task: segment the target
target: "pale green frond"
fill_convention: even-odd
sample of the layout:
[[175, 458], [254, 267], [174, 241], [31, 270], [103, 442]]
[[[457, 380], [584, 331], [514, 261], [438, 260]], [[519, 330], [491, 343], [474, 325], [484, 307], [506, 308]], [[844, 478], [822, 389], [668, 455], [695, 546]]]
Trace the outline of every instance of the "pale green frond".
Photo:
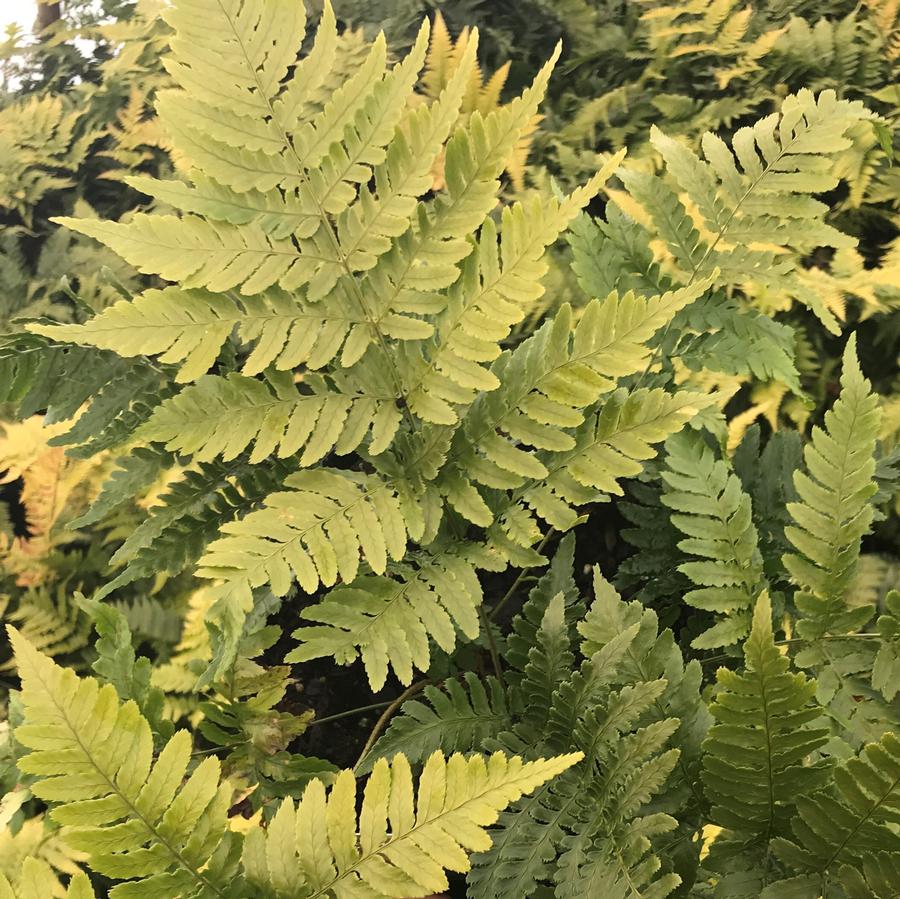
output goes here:
[[275, 238], [287, 238], [294, 232], [308, 233], [314, 224], [314, 214], [300, 202], [296, 194], [254, 190], [238, 192], [194, 170], [191, 177], [192, 184], [175, 180], [165, 181], [143, 176], [133, 176], [125, 179], [131, 187], [178, 211], [195, 214], [207, 219], [237, 225], [245, 225], [255, 220], [265, 232]]
[[[227, 294], [216, 294], [203, 290], [186, 290], [173, 286], [161, 290], [149, 289], [130, 301], [121, 300], [83, 324], [30, 324], [28, 329], [54, 339], [113, 350], [123, 357], [154, 355], [163, 363], [182, 363], [175, 380], [182, 382], [198, 379], [212, 367], [232, 333], [253, 348], [241, 368], [246, 375], [256, 375], [270, 365], [286, 371], [302, 364], [317, 370], [332, 361], [366, 320], [349, 297], [336, 291], [327, 304], [310, 304], [275, 288], [257, 296], [236, 298]], [[385, 323], [386, 331], [391, 329], [390, 318]]]
[[780, 111], [736, 132], [730, 149], [722, 140], [709, 132], [701, 139], [706, 162], [699, 159], [691, 150], [654, 127], [650, 140], [663, 157], [668, 171], [696, 206], [711, 237], [691, 274], [701, 274], [718, 265], [724, 278], [734, 281], [750, 275], [767, 280], [791, 270], [793, 263], [775, 265], [775, 271], [765, 271], [764, 262], [776, 262], [771, 253], [746, 248], [756, 242], [792, 247], [802, 252], [824, 245], [838, 247], [854, 243], [850, 238], [821, 221], [827, 207], [808, 195], [830, 191], [837, 183], [832, 160], [852, 143], [846, 132], [857, 122], [873, 116], [861, 103], [837, 99], [833, 91], [823, 91], [816, 97], [808, 90], [786, 97]]
[[830, 191], [839, 183], [837, 161], [852, 144], [852, 128], [874, 115], [859, 102], [840, 99], [828, 89], [816, 95], [804, 89], [785, 98], [779, 111], [735, 132], [730, 144], [708, 131], [701, 139], [703, 159], [684, 143], [652, 127], [650, 142], [663, 158], [666, 174], [657, 175], [622, 168], [620, 178], [631, 196], [651, 219], [650, 230], [663, 240], [678, 269], [691, 280], [719, 271], [716, 282], [725, 286], [750, 282], [773, 289], [790, 291], [791, 296], [810, 307], [832, 333], [840, 333], [837, 321], [820, 296], [794, 275], [804, 255], [821, 246], [840, 248], [855, 245], [855, 240], [823, 221], [829, 206], [813, 197]]
[[570, 307], [565, 304], [554, 318], [511, 352], [503, 354], [490, 368], [500, 387], [479, 395], [465, 415], [462, 431], [457, 438], [456, 464], [474, 481], [487, 487], [510, 488], [522, 486], [528, 478], [541, 479], [549, 472], [538, 456], [538, 450], [561, 452], [575, 448], [574, 431], [585, 421], [585, 411], [616, 387], [617, 379], [643, 371], [651, 352], [646, 342], [679, 310], [702, 294], [710, 283], [706, 280], [691, 287], [648, 298], [612, 293], [604, 300], [591, 301], [575, 325]]
[[813, 702], [817, 684], [802, 674], [790, 672], [790, 661], [774, 645], [771, 604], [765, 591], [756, 602], [751, 633], [744, 644], [745, 672], [722, 668], [717, 673], [718, 689], [710, 709], [716, 721], [703, 745], [703, 780], [711, 806], [711, 821], [728, 831], [713, 846], [714, 864], [722, 864], [732, 855], [746, 853], [748, 866], [767, 864], [770, 842], [785, 832], [798, 795], [820, 787], [828, 775], [828, 765], [825, 761], [810, 762], [810, 755], [828, 740], [828, 731], [808, 726], [822, 716], [822, 709]]
[[740, 481], [724, 460], [716, 459], [712, 450], [700, 436], [683, 433], [669, 439], [666, 444], [666, 469], [661, 473], [666, 489], [662, 497], [663, 504], [672, 510], [671, 523], [686, 536], [677, 545], [686, 555], [699, 558], [681, 564], [678, 569], [698, 587], [685, 594], [684, 600], [692, 606], [715, 613], [719, 619], [715, 626], [693, 640], [692, 645], [697, 648], [713, 648], [738, 642], [748, 634], [754, 601], [765, 584], [750, 498], [743, 490]]
[[342, 456], [357, 449], [371, 433], [370, 451], [375, 452], [391, 443], [401, 417], [391, 396], [357, 396], [324, 388], [312, 393], [300, 393], [288, 375], [270, 377], [268, 383], [231, 372], [227, 377], [207, 375], [157, 407], [138, 433], [140, 438], [165, 444], [167, 449], [190, 454], [198, 461], [209, 461], [219, 456], [225, 461], [235, 458], [252, 444], [250, 463], [258, 463], [275, 452], [281, 459], [300, 453], [299, 464], [307, 468], [333, 451]]
[[800, 501], [787, 504], [794, 524], [785, 528], [785, 535], [798, 552], [784, 554], [783, 561], [799, 591], [795, 601], [803, 616], [798, 623], [798, 632], [805, 637], [817, 637], [827, 632], [838, 633], [854, 629], [870, 617], [871, 607], [846, 608], [845, 596], [855, 572], [862, 538], [869, 530], [873, 516], [872, 498], [876, 492], [874, 455], [881, 415], [878, 399], [862, 374], [856, 356], [855, 339], [851, 337], [844, 352], [841, 392], [833, 407], [825, 415], [824, 428], [814, 427], [811, 441], [804, 449], [806, 472], [797, 471], [793, 478]]
[[29, 857], [24, 860], [18, 879], [11, 883], [4, 874], [0, 873], [0, 899], [45, 899], [58, 895], [66, 899], [95, 899], [96, 895], [86, 874], [80, 871], [73, 875], [64, 893], [50, 866], [45, 862]]
[[165, 19], [176, 30], [171, 42], [174, 57], [166, 59], [166, 67], [177, 83], [197, 101], [242, 115], [259, 117], [265, 115], [288, 69], [296, 61], [296, 52], [305, 35], [306, 13], [303, 4], [243, 3], [238, 0], [181, 0], [165, 10]]
[[349, 897], [423, 896], [449, 889], [445, 870], [464, 872], [469, 869], [468, 852], [486, 850], [492, 843], [486, 828], [495, 822], [501, 810], [575, 764], [582, 757], [577, 753], [525, 762], [517, 756], [509, 758], [498, 752], [486, 759], [455, 754], [447, 760], [437, 751], [425, 762], [416, 791], [408, 761], [400, 754], [390, 762], [380, 758], [374, 765], [366, 786], [357, 824], [355, 782], [351, 771], [341, 773], [328, 793], [320, 781], [310, 783], [296, 807], [289, 798], [280, 806], [266, 832], [255, 830], [246, 838], [243, 857], [248, 881], [260, 899], [282, 895], [288, 889], [308, 897], [334, 895]]
[[411, 361], [414, 374], [409, 378], [408, 401], [411, 409], [420, 418], [436, 424], [453, 424], [459, 419], [455, 406], [471, 403], [479, 391], [494, 390], [499, 384], [497, 378], [482, 366], [500, 356], [499, 343], [508, 336], [512, 326], [523, 319], [529, 308], [544, 292], [539, 282], [548, 267], [543, 258], [546, 249], [611, 176], [622, 157], [621, 153], [584, 186], [562, 200], [535, 200], [504, 207], [499, 241], [493, 220], [488, 219], [482, 227], [476, 250], [467, 260], [461, 277], [451, 289], [447, 308], [435, 322], [437, 342], [429, 347], [425, 356], [417, 354]]
[[576, 507], [598, 500], [605, 494], [623, 495], [619, 480], [638, 475], [646, 462], [656, 456], [656, 446], [677, 431], [714, 400], [710, 396], [685, 391], [672, 395], [660, 389], [641, 388], [629, 393], [624, 389], [616, 390], [603, 404], [600, 412], [590, 417], [575, 433], [575, 445], [571, 450], [539, 456], [548, 474], [513, 492], [517, 504], [501, 513], [492, 533], [502, 547], [525, 546], [535, 541], [528, 524], [533, 514], [559, 530], [567, 530], [575, 525], [578, 515]]
[[420, 204], [409, 231], [395, 242], [390, 252], [380, 257], [374, 269], [367, 273], [362, 289], [371, 299], [374, 311], [381, 320], [389, 313], [404, 315], [439, 312], [447, 305], [447, 297], [437, 291], [450, 287], [459, 277], [458, 263], [473, 251], [472, 243], [464, 237], [477, 229], [496, 205], [496, 196], [500, 186], [498, 179], [513, 146], [534, 115], [547, 87], [547, 83], [559, 52], [558, 48], [527, 89], [510, 103], [485, 115], [475, 112], [464, 127], [458, 128], [447, 143], [445, 151], [445, 188], [429, 202]]
[[[680, 750], [677, 768], [668, 787], [670, 798], [677, 796], [695, 806], [701, 802], [700, 776], [701, 746], [712, 720], [705, 704], [698, 698], [703, 687], [703, 672], [697, 659], [686, 662], [671, 630], [661, 627], [656, 613], [638, 601], [625, 602], [595, 566], [593, 574], [594, 600], [583, 621], [578, 623], [578, 630], [583, 640], [581, 648], [583, 656], [594, 659], [602, 652], [616, 661], [609, 679], [612, 684], [625, 685], [637, 682], [649, 683], [657, 679], [665, 679], [665, 689], [654, 705], [654, 713], [659, 719], [676, 718], [681, 722], [674, 743]], [[618, 646], [625, 646], [624, 655], [618, 652]]]
[[295, 580], [306, 593], [313, 593], [319, 585], [332, 586], [339, 578], [347, 584], [355, 580], [362, 557], [376, 575], [384, 573], [389, 559], [402, 560], [406, 551], [407, 533], [399, 504], [393, 491], [378, 478], [349, 472], [319, 468], [290, 475], [284, 481], [285, 489], [267, 496], [262, 507], [239, 520], [225, 524], [221, 530], [222, 536], [210, 543], [199, 563], [198, 577], [223, 578], [236, 584], [244, 583], [252, 587], [268, 584], [276, 596], [286, 595]]
[[676, 354], [692, 370], [708, 370], [730, 374], [748, 375], [762, 382], [777, 381], [787, 385], [795, 394], [802, 395], [796, 357], [796, 337], [794, 329], [718, 293], [713, 293], [695, 302], [677, 317], [673, 326], [686, 330]]
[[226, 828], [232, 788], [219, 782], [219, 762], [210, 756], [196, 766], [191, 764], [191, 739], [186, 731], [177, 732], [155, 759], [151, 729], [133, 701], [121, 703], [111, 683], [102, 687], [92, 678], [78, 678], [71, 669], [63, 669], [33, 648], [15, 629], [9, 631], [23, 685], [24, 721], [16, 730], [16, 739], [28, 750], [19, 761], [19, 769], [35, 777], [31, 791], [51, 806], [51, 815], [63, 828], [67, 844], [88, 854], [90, 868], [102, 875], [125, 881], [109, 890], [111, 899], [152, 895], [171, 897], [226, 896], [225, 886], [234, 875], [233, 835]]
[[389, 565], [389, 576], [364, 575], [330, 592], [321, 603], [304, 608], [302, 618], [315, 624], [299, 628], [292, 634], [301, 644], [287, 655], [286, 661], [301, 662], [332, 655], [338, 663], [346, 664], [360, 656], [373, 691], [383, 688], [390, 666], [402, 684], [412, 683], [413, 668], [427, 672], [431, 663], [431, 640], [447, 654], [455, 649], [458, 631], [471, 640], [479, 635], [478, 610], [482, 602], [482, 590], [474, 567], [462, 556], [448, 551], [423, 554], [415, 557], [416, 566], [404, 563]]

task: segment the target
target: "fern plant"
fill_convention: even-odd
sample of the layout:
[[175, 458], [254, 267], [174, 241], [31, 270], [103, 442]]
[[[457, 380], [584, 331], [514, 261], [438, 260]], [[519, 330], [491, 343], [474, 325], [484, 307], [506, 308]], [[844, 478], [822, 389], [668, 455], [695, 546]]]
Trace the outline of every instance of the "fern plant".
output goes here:
[[[83, 59], [64, 28], [34, 49], [22, 99], [0, 98], [12, 165], [65, 177], [14, 199], [0, 247], [0, 611], [16, 628], [0, 658], [0, 894], [8, 897], [395, 897], [466, 891], [470, 897], [848, 899], [894, 895], [898, 864], [897, 493], [900, 478], [890, 364], [896, 340], [895, 180], [890, 172], [894, 3], [758, 4], [519, 4], [522, 44], [498, 58], [495, 23], [507, 3], [466, 6], [451, 2], [417, 30], [385, 36], [365, 27], [373, 4], [315, 7], [264, 0], [141, 2], [134, 11], [105, 0], [96, 60]], [[14, 144], [40, 125], [21, 116], [52, 107], [68, 114], [49, 130], [91, 149], [71, 163]], [[571, 50], [547, 49], [523, 83], [531, 34], [567, 32]], [[407, 20], [415, 0], [378, 7], [383, 20]]]
[[[482, 682], [471, 676], [426, 691], [427, 703], [411, 699], [359, 766], [363, 772], [398, 750], [417, 760], [431, 751], [457, 751], [501, 747], [529, 756], [568, 750], [584, 753], [584, 760], [546, 788], [500, 816], [493, 848], [477, 857], [468, 881], [470, 896], [508, 897], [533, 895], [543, 882], [555, 884], [555, 896], [670, 894], [682, 880], [671, 869], [671, 859], [657, 854], [657, 837], [679, 827], [673, 814], [699, 795], [699, 742], [706, 727], [705, 712], [699, 701], [700, 669], [695, 662], [686, 667], [669, 631], [659, 632], [655, 615], [634, 603], [624, 603], [596, 570], [594, 577], [595, 599], [586, 616], [571, 574], [573, 543], [567, 539], [515, 620], [505, 654], [508, 667], [503, 682], [492, 679]], [[666, 784], [666, 801], [653, 801]], [[648, 803], [658, 808], [650, 815], [641, 812]]]

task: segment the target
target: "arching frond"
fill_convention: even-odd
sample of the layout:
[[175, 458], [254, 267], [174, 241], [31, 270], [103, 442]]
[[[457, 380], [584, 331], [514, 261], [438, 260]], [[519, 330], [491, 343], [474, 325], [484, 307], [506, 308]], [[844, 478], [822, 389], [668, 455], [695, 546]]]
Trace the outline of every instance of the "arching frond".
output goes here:
[[485, 761], [479, 755], [467, 759], [458, 753], [446, 760], [436, 752], [425, 763], [415, 792], [409, 764], [402, 755], [376, 761], [367, 783], [357, 825], [355, 781], [351, 772], [341, 772], [328, 794], [317, 779], [308, 786], [296, 808], [291, 800], [283, 802], [265, 834], [259, 828], [249, 834], [242, 854], [248, 881], [259, 896], [274, 897], [288, 888], [321, 895], [336, 891], [345, 896], [422, 896], [449, 888], [444, 870], [468, 871], [467, 852], [486, 849], [492, 841], [485, 829], [495, 821], [500, 810], [573, 765], [581, 757], [576, 753], [527, 762], [495, 753]]
[[91, 868], [101, 874], [128, 882], [112, 888], [111, 897], [124, 897], [151, 890], [166, 896], [225, 895], [221, 887], [233, 873], [235, 843], [225, 824], [232, 789], [219, 781], [219, 764], [215, 758], [207, 758], [188, 775], [192, 747], [188, 731], [178, 731], [154, 761], [151, 729], [134, 702], [121, 704], [112, 685], [101, 686], [92, 678], [80, 679], [69, 669], [59, 668], [11, 628], [10, 634], [22, 683], [26, 722], [16, 729], [16, 739], [30, 751], [18, 762], [21, 770], [39, 778], [31, 787], [35, 795], [54, 805], [51, 815], [66, 828], [66, 842], [88, 854]]

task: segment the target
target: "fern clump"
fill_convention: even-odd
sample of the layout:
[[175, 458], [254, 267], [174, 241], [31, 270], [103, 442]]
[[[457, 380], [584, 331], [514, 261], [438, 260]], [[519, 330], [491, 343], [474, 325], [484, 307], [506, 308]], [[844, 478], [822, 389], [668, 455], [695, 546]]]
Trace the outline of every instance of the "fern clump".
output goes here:
[[[672, 813], [699, 791], [699, 744], [706, 722], [697, 701], [701, 673], [698, 665], [685, 666], [668, 630], [660, 633], [653, 613], [623, 602], [608, 584], [595, 572], [595, 599], [586, 616], [571, 578], [571, 554], [561, 550], [531, 593], [521, 616], [513, 622], [519, 651], [510, 644], [505, 684], [492, 680], [482, 683], [472, 677], [426, 692], [427, 703], [411, 699], [361, 765], [363, 771], [396, 750], [418, 759], [433, 748], [462, 751], [501, 747], [532, 757], [551, 752], [578, 751], [585, 759], [558, 780], [500, 816], [493, 848], [477, 857], [469, 879], [471, 896], [532, 896], [542, 882], [553, 883], [559, 896], [581, 896], [601, 888], [622, 896], [630, 883], [658, 895], [669, 895], [680, 882], [655, 852], [656, 838], [678, 827], [678, 821], [667, 812], [642, 813], [666, 784], [673, 798], [661, 806]], [[674, 740], [683, 748], [666, 748]]]
[[[376, 689], [392, 667], [405, 683], [429, 664], [428, 636], [451, 652], [458, 630], [471, 639], [477, 634], [477, 568], [530, 564], [545, 527], [571, 528], [584, 504], [620, 490], [619, 479], [635, 475], [661, 442], [709, 402], [695, 392], [619, 388], [619, 382], [647, 364], [649, 339], [710, 287], [708, 279], [645, 299], [613, 292], [589, 306], [572, 335], [572, 311], [564, 305], [553, 322], [511, 351], [501, 346], [541, 294], [546, 249], [616, 170], [620, 153], [582, 187], [559, 199], [524, 198], [493, 216], [500, 173], [532, 121], [550, 75], [553, 59], [519, 98], [486, 112], [460, 113], [474, 70], [478, 35], [473, 32], [434, 101], [409, 104], [427, 53], [427, 22], [406, 57], [390, 69], [381, 37], [333, 97], [319, 91], [339, 62], [342, 39], [327, 5], [309, 55], [294, 65], [306, 26], [302, 11], [277, 14], [271, 44], [263, 39], [271, 14], [183, 1], [165, 15], [175, 30], [168, 66], [177, 87], [159, 95], [159, 113], [176, 149], [190, 160], [190, 183], [139, 181], [136, 186], [183, 211], [181, 217], [140, 212], [121, 222], [65, 219], [64, 224], [102, 241], [142, 271], [178, 283], [118, 302], [80, 325], [29, 325], [34, 333], [131, 357], [155, 357], [169, 374], [171, 394], [136, 416], [127, 437], [203, 463], [286, 458], [299, 469], [252, 507], [217, 522], [219, 533], [198, 558], [198, 575], [223, 581], [209, 617], [218, 646], [208, 678], [220, 677], [233, 657], [242, 622], [262, 588], [283, 597], [295, 581], [309, 595], [342, 582], [337, 592], [303, 614], [317, 624], [299, 629], [294, 662], [328, 654], [343, 662], [360, 655]], [[483, 530], [481, 554], [447, 543], [458, 517]], [[173, 525], [166, 509], [143, 551], [152, 553]], [[234, 77], [221, 84], [209, 42], [233, 63]], [[443, 154], [445, 187], [429, 199], [431, 166]], [[363, 459], [362, 472], [335, 465], [340, 456]], [[450, 601], [452, 583], [464, 585], [464, 602]], [[213, 38], [205, 32], [208, 15], [222, 25]], [[357, 608], [356, 622], [337, 610]]]
[[898, 4], [690, 2], [646, 5], [522, 0], [516, 8], [445, 0], [433, 18], [420, 0], [310, 4], [272, 0], [42, 4], [40, 37], [26, 47], [12, 31], [0, 55], [0, 602], [10, 641], [0, 654], [0, 899], [313, 899], [469, 896], [473, 899], [895, 899], [900, 865], [900, 563], [897, 356], [900, 265], [893, 124], [897, 119]]

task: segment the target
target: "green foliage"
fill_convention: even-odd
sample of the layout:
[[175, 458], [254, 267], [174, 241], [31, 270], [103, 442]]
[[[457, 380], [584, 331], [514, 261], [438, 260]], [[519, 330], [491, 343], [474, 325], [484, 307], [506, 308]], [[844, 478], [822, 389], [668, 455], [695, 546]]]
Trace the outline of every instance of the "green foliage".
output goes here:
[[[484, 683], [469, 675], [465, 686], [452, 680], [426, 693], [429, 705], [411, 699], [361, 765], [362, 771], [398, 750], [420, 759], [435, 747], [461, 752], [501, 746], [529, 757], [560, 751], [584, 752], [585, 761], [500, 817], [494, 848], [477, 858], [469, 879], [472, 896], [530, 896], [542, 880], [555, 883], [558, 896], [590, 895], [602, 888], [605, 895], [627, 895], [629, 882], [656, 895], [668, 895], [680, 881], [674, 873], [657, 873], [662, 863], [651, 848], [651, 839], [678, 826], [670, 813], [639, 814], [666, 782], [674, 789], [664, 807], [674, 813], [698, 787], [699, 744], [707, 724], [698, 697], [701, 670], [695, 662], [685, 667], [669, 631], [659, 633], [654, 613], [623, 602], [599, 574], [595, 573], [596, 598], [586, 618], [577, 594], [552, 591], [570, 578], [571, 556], [562, 550], [532, 591], [522, 614], [512, 623], [519, 650], [509, 652], [505, 686], [492, 678]], [[678, 742], [684, 749], [665, 749], [670, 740]], [[582, 636], [576, 658], [576, 632]]]
[[797, 800], [798, 812], [792, 822], [794, 840], [779, 837], [774, 848], [780, 857], [800, 870], [812, 872], [811, 885], [815, 890], [834, 867], [844, 865], [849, 868], [843, 875], [850, 883], [863, 879], [852, 868], [873, 858], [869, 853], [896, 852], [896, 833], [891, 826], [896, 820], [900, 788], [900, 744], [894, 734], [886, 734], [880, 742], [868, 744], [861, 753], [836, 769], [831, 789]]
[[709, 709], [716, 720], [704, 744], [703, 779], [711, 806], [710, 819], [727, 830], [713, 844], [711, 865], [741, 870], [744, 879], [761, 867], [761, 887], [768, 883], [769, 845], [777, 836], [784, 833], [797, 794], [813, 792], [827, 781], [828, 765], [822, 761], [810, 764], [807, 758], [825, 743], [828, 731], [807, 726], [821, 715], [821, 709], [811, 702], [816, 684], [803, 675], [789, 672], [790, 661], [774, 645], [769, 597], [764, 592], [755, 604], [752, 630], [744, 645], [746, 671], [742, 674], [723, 668], [717, 674], [718, 690]]
[[885, 601], [887, 609], [886, 613], [878, 618], [877, 627], [881, 641], [872, 671], [872, 687], [881, 691], [887, 701], [892, 701], [900, 688], [900, 615], [900, 592], [893, 590], [887, 594]]
[[722, 620], [691, 643], [695, 648], [713, 648], [738, 642], [748, 633], [750, 614], [763, 583], [761, 558], [757, 546], [757, 535], [752, 519], [750, 498], [742, 491], [740, 481], [700, 438], [682, 434], [667, 441], [666, 470], [661, 473], [666, 487], [662, 502], [676, 513], [671, 516], [671, 523], [688, 537], [677, 544], [681, 551], [700, 560], [683, 563], [678, 569], [699, 587], [685, 594], [684, 601], [695, 607], [722, 614]]
[[895, 896], [900, 864], [898, 387], [900, 268], [895, 150], [900, 13], [896, 0], [642, 3], [444, 0], [439, 15], [421, 1], [300, 4], [261, 0], [82, 0], [28, 45], [14, 32], [0, 49], [0, 601], [13, 647], [0, 653], [0, 897], [427, 897], [464, 890], [475, 899], [693, 897], [700, 899], [848, 899]]
[[[392, 895], [396, 889], [423, 895], [425, 890], [446, 888], [444, 869], [466, 870], [466, 851], [486, 849], [491, 841], [484, 829], [504, 807], [579, 761], [578, 753], [527, 762], [496, 753], [489, 758], [430, 755], [415, 795], [409, 765], [402, 755], [374, 765], [356, 828], [354, 776], [348, 770], [338, 776], [329, 794], [320, 780], [312, 779], [296, 809], [290, 799], [283, 801], [266, 831], [251, 828], [244, 842], [227, 825], [232, 788], [220, 778], [220, 764], [214, 756], [192, 764], [190, 731], [178, 730], [154, 756], [151, 728], [133, 701], [120, 703], [112, 683], [102, 687], [93, 678], [81, 679], [38, 652], [15, 631], [9, 631], [22, 680], [25, 721], [16, 730], [16, 738], [28, 750], [18, 762], [21, 771], [37, 776], [31, 791], [53, 805], [52, 817], [65, 828], [67, 844], [87, 854], [91, 870], [122, 882], [110, 889], [110, 897], [153, 895], [174, 897], [235, 896], [248, 887], [261, 895], [277, 895], [287, 890], [331, 892], [338, 889], [350, 895]], [[54, 881], [49, 870], [30, 862], [22, 877]], [[74, 877], [69, 896], [90, 895], [89, 885], [83, 875]], [[309, 841], [306, 822], [332, 822]]]
[[783, 562], [799, 589], [796, 601], [802, 616], [797, 631], [803, 636], [819, 636], [826, 632], [839, 633], [854, 629], [871, 618], [871, 609], [864, 606], [849, 610], [845, 608], [844, 596], [855, 571], [862, 537], [870, 528], [874, 512], [870, 500], [877, 490], [873, 477], [875, 469], [874, 453], [880, 418], [878, 401], [861, 373], [855, 355], [855, 345], [851, 338], [845, 351], [840, 396], [825, 418], [825, 430], [814, 428], [811, 443], [803, 450], [808, 473], [796, 472], [794, 479], [799, 501], [788, 505], [788, 509], [795, 524], [785, 529], [785, 536], [799, 552], [786, 555]]

